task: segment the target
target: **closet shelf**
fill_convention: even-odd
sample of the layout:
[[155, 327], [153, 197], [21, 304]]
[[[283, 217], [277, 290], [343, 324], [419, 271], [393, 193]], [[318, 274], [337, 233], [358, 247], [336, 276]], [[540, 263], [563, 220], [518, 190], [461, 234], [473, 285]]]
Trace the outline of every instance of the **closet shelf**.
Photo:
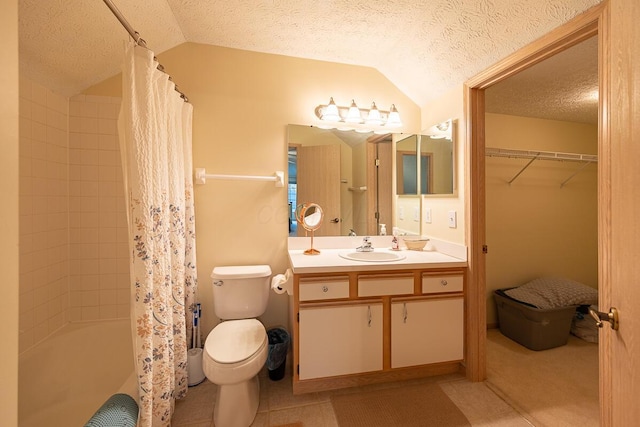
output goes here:
[[485, 156], [496, 157], [521, 158], [547, 160], [587, 162], [597, 162], [597, 155], [574, 153], [568, 153], [541, 151], [519, 150], [513, 149], [491, 148], [487, 147], [485, 150]]
[[592, 163], [597, 163], [598, 160], [597, 155], [576, 153], [551, 152], [547, 151], [536, 151], [511, 149], [495, 148], [485, 147], [485, 155], [491, 157], [500, 157], [526, 159], [531, 160], [507, 183], [511, 184], [536, 160], [547, 160], [564, 161], [581, 162], [585, 164], [560, 184], [561, 189], [570, 180], [587, 166]]

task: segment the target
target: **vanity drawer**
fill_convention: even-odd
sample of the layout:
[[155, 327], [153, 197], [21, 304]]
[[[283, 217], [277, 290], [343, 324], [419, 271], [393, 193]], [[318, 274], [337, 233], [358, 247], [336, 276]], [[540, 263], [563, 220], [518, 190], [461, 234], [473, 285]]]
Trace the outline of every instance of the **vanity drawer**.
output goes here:
[[442, 275], [422, 275], [422, 294], [432, 293], [455, 292], [462, 292], [464, 280], [462, 274]]
[[414, 279], [413, 274], [407, 275], [382, 275], [360, 276], [358, 279], [358, 296], [361, 297], [377, 296], [396, 295], [405, 295], [414, 293]]
[[349, 297], [349, 280], [348, 276], [343, 276], [341, 277], [305, 278], [300, 280], [299, 285], [299, 301], [325, 300], [330, 299], [341, 299]]

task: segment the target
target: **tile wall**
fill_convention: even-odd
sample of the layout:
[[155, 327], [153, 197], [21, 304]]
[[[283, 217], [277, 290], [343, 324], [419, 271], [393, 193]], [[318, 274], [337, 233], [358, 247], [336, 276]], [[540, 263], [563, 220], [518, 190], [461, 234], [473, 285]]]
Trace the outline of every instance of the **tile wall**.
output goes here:
[[68, 320], [69, 293], [68, 284], [69, 265], [68, 254], [68, 166], [67, 158], [68, 140], [68, 104], [67, 99], [30, 80], [21, 78], [19, 94], [20, 126], [20, 203], [19, 207], [20, 217], [19, 229], [20, 235], [20, 291], [19, 350], [23, 351], [64, 325]]
[[129, 317], [128, 251], [122, 175], [116, 125], [120, 98], [78, 95], [69, 99], [21, 76], [20, 85], [20, 352], [25, 351], [69, 322]]
[[70, 274], [69, 278], [70, 300], [70, 321], [122, 318], [129, 317], [128, 252], [125, 208], [120, 155], [117, 133], [117, 117], [121, 98], [76, 95], [69, 100], [69, 231], [70, 239], [69, 252]]

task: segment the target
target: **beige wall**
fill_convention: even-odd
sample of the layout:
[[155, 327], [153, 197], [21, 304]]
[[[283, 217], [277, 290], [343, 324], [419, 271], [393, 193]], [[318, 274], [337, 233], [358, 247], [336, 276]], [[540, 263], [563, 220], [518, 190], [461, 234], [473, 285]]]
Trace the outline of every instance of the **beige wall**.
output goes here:
[[[583, 165], [573, 162], [535, 161], [511, 185], [507, 184], [526, 164], [529, 160], [486, 157], [486, 228], [489, 251], [487, 255], [487, 322], [491, 324], [497, 322], [492, 293], [496, 289], [520, 285], [536, 277], [553, 275], [572, 279], [597, 288], [597, 165], [591, 165], [579, 173], [561, 189], [560, 185]], [[567, 152], [597, 154], [597, 126], [585, 124], [486, 113], [486, 147]]]
[[0, 158], [0, 193], [3, 197], [4, 208], [0, 210], [0, 269], [2, 273], [2, 298], [0, 298], [0, 321], [2, 325], [2, 345], [0, 351], [0, 419], [5, 426], [17, 426], [18, 354], [18, 330], [19, 264], [18, 244], [19, 240], [18, 228], [19, 220], [18, 201], [19, 165], [19, 112], [18, 43], [18, 5], [16, 0], [3, 1], [0, 17], [0, 55], [2, 62], [0, 69], [0, 85], [2, 92], [0, 99], [0, 139], [2, 146], [2, 154]]
[[[270, 175], [277, 170], [286, 170], [287, 124], [309, 124], [314, 122], [314, 108], [332, 96], [340, 106], [353, 99], [366, 104], [372, 99], [380, 106], [395, 104], [401, 114], [407, 132], [418, 132], [420, 128], [419, 108], [376, 70], [369, 68], [265, 54], [191, 43], [186, 43], [159, 55], [159, 60], [194, 105], [193, 134], [194, 167], [205, 167], [208, 173]], [[210, 181], [195, 189], [199, 297], [203, 305], [203, 334], [207, 333], [218, 322], [212, 311], [211, 269], [217, 265], [269, 264], [274, 273], [283, 273], [288, 266], [287, 249], [288, 223], [286, 189], [274, 187], [272, 183], [229, 181]], [[271, 293], [268, 310], [262, 319], [266, 326], [288, 323], [288, 300], [286, 296]], [[86, 90], [86, 94], [120, 96], [120, 84], [117, 77]]]
[[68, 174], [67, 145], [68, 103], [66, 98], [51, 91], [44, 87], [25, 78], [20, 78], [20, 225], [20, 352], [24, 351], [68, 322], [68, 303], [69, 299], [68, 280]]

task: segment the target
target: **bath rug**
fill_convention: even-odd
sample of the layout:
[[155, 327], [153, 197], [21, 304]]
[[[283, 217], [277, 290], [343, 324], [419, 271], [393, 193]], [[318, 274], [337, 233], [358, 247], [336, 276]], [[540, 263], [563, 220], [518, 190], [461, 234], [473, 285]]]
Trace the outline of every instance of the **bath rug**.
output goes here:
[[128, 395], [120, 393], [121, 394], [115, 394], [108, 399], [98, 410], [85, 425], [84, 427], [135, 427], [137, 422], [138, 410], [138, 406], [134, 399]]
[[418, 385], [377, 390], [362, 393], [331, 396], [331, 401], [339, 426], [350, 427], [440, 427], [444, 426], [451, 427], [471, 426], [469, 421], [436, 383], [427, 383]]

